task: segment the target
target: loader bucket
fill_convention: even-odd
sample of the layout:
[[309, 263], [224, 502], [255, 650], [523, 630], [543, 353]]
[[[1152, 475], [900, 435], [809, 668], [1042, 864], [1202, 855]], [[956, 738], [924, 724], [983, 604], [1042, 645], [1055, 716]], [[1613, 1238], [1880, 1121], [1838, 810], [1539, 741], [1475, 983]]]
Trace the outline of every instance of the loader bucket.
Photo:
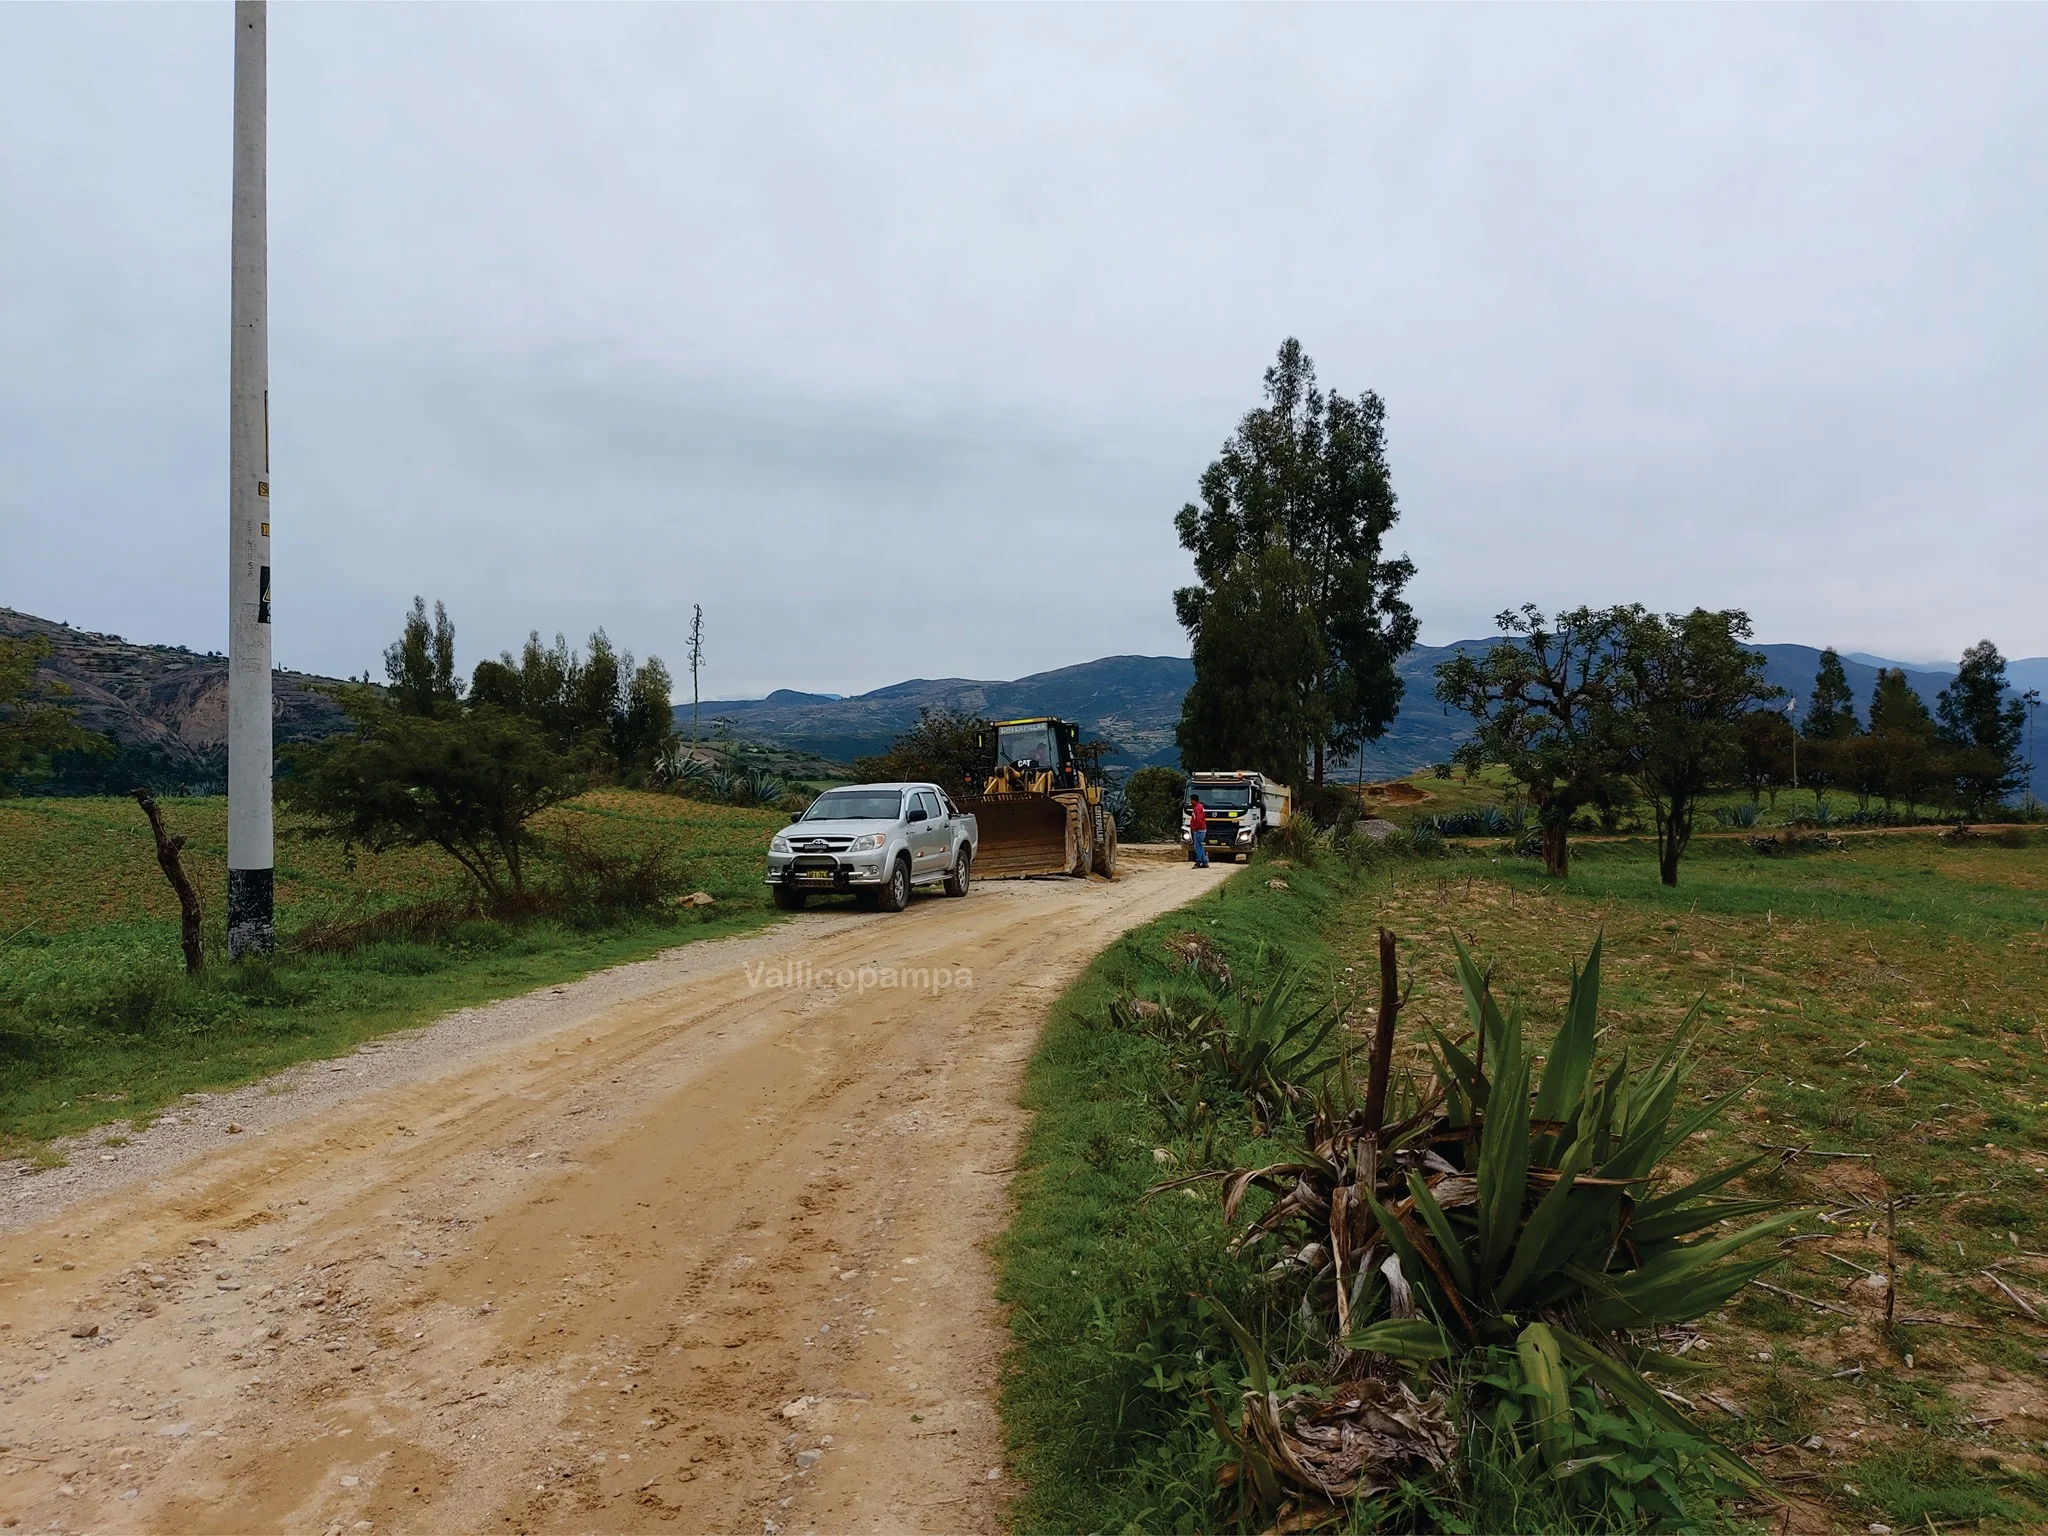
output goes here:
[[1063, 801], [1044, 794], [1015, 794], [978, 797], [967, 802], [963, 808], [975, 815], [980, 839], [973, 872], [981, 879], [1072, 874], [1079, 859], [1076, 817]]

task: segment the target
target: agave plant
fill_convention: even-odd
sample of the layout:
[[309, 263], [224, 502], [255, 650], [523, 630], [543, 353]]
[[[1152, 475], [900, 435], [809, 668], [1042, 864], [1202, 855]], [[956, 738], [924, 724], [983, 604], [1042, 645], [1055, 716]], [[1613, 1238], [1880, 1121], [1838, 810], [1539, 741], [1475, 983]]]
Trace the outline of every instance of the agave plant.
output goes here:
[[1343, 1016], [1335, 1000], [1313, 1001], [1303, 978], [1290, 968], [1269, 968], [1262, 948], [1250, 969], [1264, 981], [1248, 985], [1238, 980], [1208, 938], [1196, 932], [1169, 935], [1164, 945], [1184, 973], [1154, 998], [1120, 1000], [1111, 1007], [1112, 1022], [1159, 1037], [1183, 1055], [1180, 1065], [1200, 1077], [1218, 1078], [1247, 1103], [1261, 1123], [1267, 1126], [1313, 1100], [1313, 1088], [1336, 1063], [1324, 1047]]
[[658, 783], [665, 787], [703, 789], [711, 771], [711, 765], [693, 754], [689, 747], [679, 743], [672, 746], [657, 758], [653, 775]]
[[1130, 802], [1125, 785], [1119, 781], [1103, 785], [1103, 803], [1116, 826], [1120, 837], [1129, 838], [1135, 830], [1137, 815], [1135, 808]]
[[771, 805], [778, 801], [787, 793], [789, 786], [782, 777], [767, 769], [751, 765], [739, 776], [740, 784], [750, 804]]
[[[1564, 1017], [1538, 1070], [1518, 1010], [1499, 1008], [1486, 973], [1459, 944], [1456, 955], [1470, 1030], [1458, 1039], [1433, 1029], [1429, 1073], [1406, 1087], [1390, 1121], [1376, 1089], [1358, 1106], [1347, 1092], [1321, 1093], [1300, 1150], [1264, 1167], [1206, 1171], [1161, 1187], [1222, 1179], [1226, 1220], [1236, 1220], [1253, 1188], [1276, 1197], [1245, 1228], [1238, 1242], [1280, 1239], [1284, 1265], [1312, 1276], [1311, 1302], [1334, 1314], [1338, 1375], [1355, 1374], [1373, 1359], [1439, 1363], [1447, 1382], [1465, 1363], [1512, 1355], [1525, 1393], [1539, 1402], [1537, 1449], [1554, 1475], [1570, 1478], [1589, 1463], [1570, 1449], [1593, 1439], [1574, 1406], [1573, 1385], [1590, 1385], [1651, 1425], [1707, 1443], [1641, 1374], [1683, 1367], [1656, 1347], [1658, 1332], [1713, 1311], [1779, 1258], [1739, 1256], [1796, 1218], [1769, 1203], [1719, 1193], [1764, 1159], [1733, 1163], [1660, 1192], [1660, 1163], [1716, 1117], [1734, 1095], [1682, 1111], [1692, 1016], [1651, 1066], [1632, 1073], [1626, 1052], [1603, 1071], [1595, 1059], [1601, 948], [1597, 942], [1583, 970], [1575, 968]], [[1386, 1082], [1393, 1037], [1391, 936], [1383, 935], [1382, 1023], [1374, 1049], [1374, 1080]], [[1707, 1457], [1724, 1477], [1754, 1484], [1755, 1474], [1731, 1454], [1708, 1444]], [[1755, 1217], [1764, 1219], [1717, 1236], [1707, 1229]]]

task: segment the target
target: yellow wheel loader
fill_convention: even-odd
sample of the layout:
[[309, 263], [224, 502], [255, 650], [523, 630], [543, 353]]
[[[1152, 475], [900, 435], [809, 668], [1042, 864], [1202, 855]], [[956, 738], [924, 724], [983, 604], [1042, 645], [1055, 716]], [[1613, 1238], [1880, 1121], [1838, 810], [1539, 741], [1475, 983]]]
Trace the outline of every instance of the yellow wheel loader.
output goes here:
[[1103, 801], [1102, 785], [1091, 783], [1075, 754], [1080, 729], [1073, 723], [1048, 717], [997, 722], [977, 742], [992, 764], [979, 796], [970, 797], [963, 808], [974, 813], [981, 836], [973, 873], [983, 879], [1044, 875], [1115, 877], [1117, 845], [1116, 821]]

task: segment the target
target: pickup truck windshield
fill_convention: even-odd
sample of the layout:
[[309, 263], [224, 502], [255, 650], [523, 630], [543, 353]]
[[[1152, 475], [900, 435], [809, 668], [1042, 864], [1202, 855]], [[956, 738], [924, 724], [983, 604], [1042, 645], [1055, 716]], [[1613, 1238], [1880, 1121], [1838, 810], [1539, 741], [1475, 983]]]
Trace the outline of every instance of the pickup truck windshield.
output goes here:
[[1207, 809], [1240, 810], [1249, 808], [1251, 804], [1251, 791], [1249, 786], [1198, 784], [1190, 788], [1190, 800], [1198, 795]]
[[997, 756], [1000, 764], [1007, 766], [1024, 763], [1037, 770], [1057, 767], [1059, 763], [1058, 747], [1052, 728], [1044, 724], [1003, 727], [999, 730]]
[[896, 821], [902, 813], [902, 795], [900, 791], [864, 790], [831, 791], [819, 797], [802, 816], [802, 821], [849, 820], [873, 820]]

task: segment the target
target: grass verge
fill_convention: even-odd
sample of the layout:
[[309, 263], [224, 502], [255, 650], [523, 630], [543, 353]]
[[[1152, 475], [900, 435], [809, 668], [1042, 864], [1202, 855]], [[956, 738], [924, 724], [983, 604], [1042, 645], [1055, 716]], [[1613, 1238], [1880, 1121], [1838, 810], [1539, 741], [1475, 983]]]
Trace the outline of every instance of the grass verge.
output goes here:
[[[142, 1123], [187, 1092], [231, 1087], [440, 1015], [648, 956], [685, 941], [737, 933], [776, 920], [758, 881], [762, 848], [781, 816], [628, 791], [602, 791], [553, 812], [544, 828], [614, 852], [662, 846], [715, 904], [617, 922], [465, 920], [427, 940], [388, 939], [340, 954], [294, 953], [291, 940], [310, 925], [341, 923], [447, 893], [447, 862], [430, 851], [348, 857], [334, 844], [297, 839], [287, 818], [279, 844], [280, 954], [265, 962], [222, 963], [218, 903], [208, 909], [209, 968], [196, 979], [181, 974], [174, 900], [156, 865], [147, 827], [133, 802], [114, 800], [0, 800], [0, 1153], [49, 1161], [48, 1140], [120, 1118]], [[170, 828], [190, 839], [186, 865], [206, 899], [225, 884], [225, 804], [220, 798], [168, 802]]]
[[1228, 1237], [1213, 1190], [1191, 1191], [1145, 1200], [1146, 1186], [1181, 1169], [1202, 1147], [1221, 1164], [1257, 1147], [1251, 1118], [1225, 1109], [1209, 1125], [1164, 1098], [1168, 1051], [1157, 1040], [1105, 1025], [1111, 999], [1170, 975], [1169, 935], [1199, 932], [1236, 967], [1291, 963], [1340, 987], [1345, 979], [1325, 936], [1343, 902], [1357, 899], [1358, 877], [1261, 861], [1195, 902], [1128, 933], [1101, 955], [1054, 1007], [1027, 1078], [1025, 1104], [1036, 1113], [1015, 1184], [1019, 1212], [1002, 1246], [1002, 1299], [1011, 1306], [1015, 1345], [1002, 1392], [1017, 1469], [1028, 1488], [1015, 1512], [1020, 1528], [1032, 1531], [1211, 1530], [1221, 1453], [1199, 1395], [1204, 1387], [1234, 1399], [1242, 1369], [1226, 1326], [1194, 1299], [1211, 1295], [1243, 1318], [1260, 1314], [1264, 1284], [1256, 1270], [1227, 1253]]

